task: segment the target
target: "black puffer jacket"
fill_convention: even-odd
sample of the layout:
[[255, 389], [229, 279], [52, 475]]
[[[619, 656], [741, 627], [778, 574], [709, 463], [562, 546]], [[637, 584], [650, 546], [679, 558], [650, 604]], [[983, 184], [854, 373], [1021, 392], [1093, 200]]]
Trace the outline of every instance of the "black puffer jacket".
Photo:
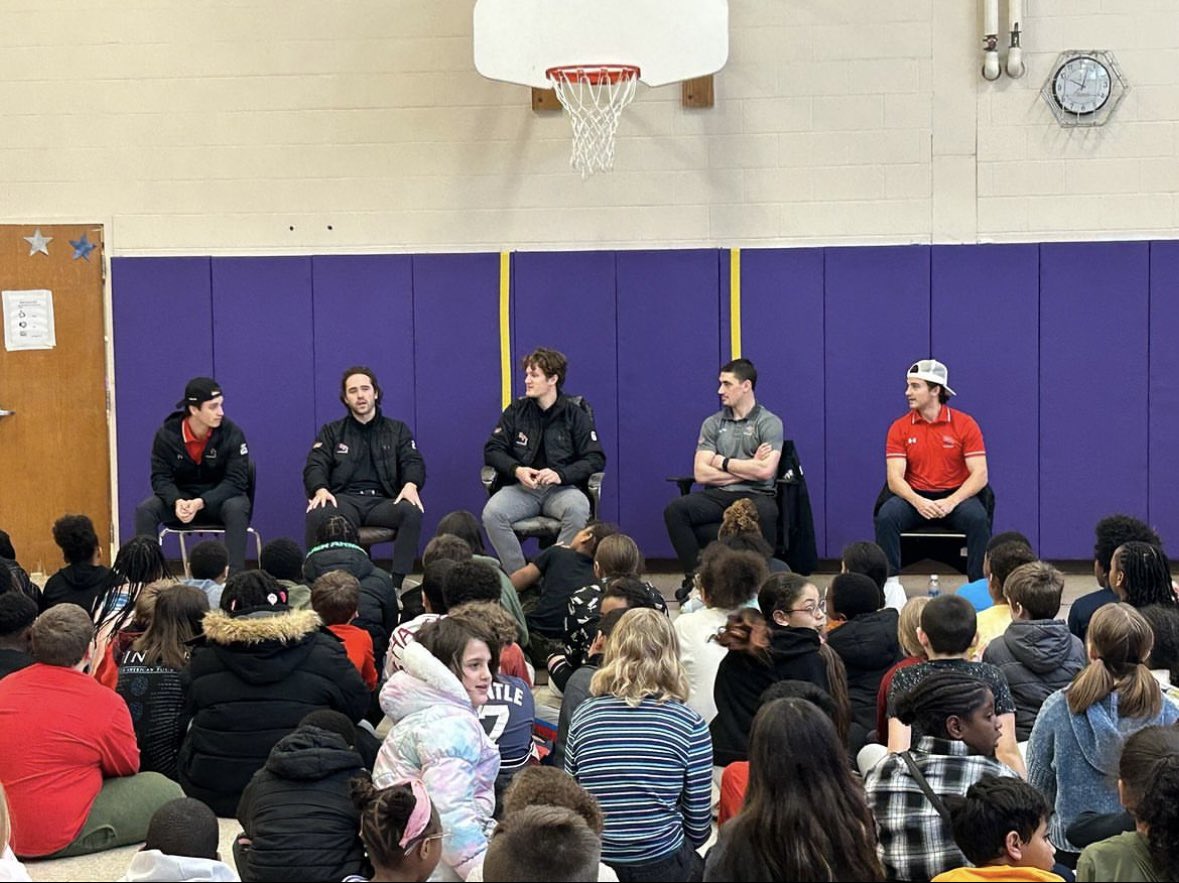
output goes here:
[[1040, 708], [1050, 694], [1068, 685], [1072, 679], [1088, 662], [1083, 642], [1070, 632], [1066, 621], [1053, 619], [1014, 620], [1003, 634], [991, 640], [984, 651], [983, 661], [997, 666], [1006, 677], [1016, 708], [1016, 736], [1018, 741], [1028, 740]]
[[180, 730], [186, 732], [178, 760], [180, 782], [187, 795], [205, 801], [220, 817], [233, 818], [243, 789], [280, 739], [294, 730], [308, 712], [324, 708], [338, 711], [359, 722], [369, 705], [369, 692], [338, 639], [320, 628], [320, 618], [312, 611], [268, 610], [231, 616], [221, 610], [210, 611], [203, 620], [205, 645], [196, 648], [180, 680], [186, 695]]
[[359, 814], [349, 795], [348, 780], [368, 774], [358, 753], [347, 747], [341, 735], [313, 726], [302, 726], [276, 743], [264, 767], [255, 774], [243, 794], [236, 815], [251, 843], [238, 870], [243, 881], [308, 881], [341, 880], [351, 875], [369, 876], [364, 847], [359, 838]]
[[747, 760], [749, 736], [753, 719], [760, 706], [761, 696], [766, 689], [779, 681], [791, 679], [811, 682], [825, 690], [830, 690], [825, 661], [820, 654], [820, 637], [814, 629], [778, 627], [772, 633], [768, 656], [731, 649], [721, 661], [714, 684], [714, 698], [718, 713], [710, 724], [715, 764], [723, 766], [733, 762]]
[[383, 664], [391, 633], [397, 624], [399, 608], [397, 597], [389, 574], [377, 568], [361, 547], [350, 543], [335, 542], [313, 547], [307, 554], [303, 567], [304, 576], [308, 584], [329, 571], [342, 570], [359, 579], [361, 589], [357, 617], [354, 624], [367, 630], [372, 638], [375, 659], [379, 671]]
[[828, 634], [828, 644], [841, 657], [846, 669], [852, 716], [848, 747], [854, 754], [862, 747], [868, 734], [876, 725], [876, 702], [880, 683], [884, 675], [903, 656], [897, 635], [899, 614], [894, 608], [885, 608], [872, 613], [862, 614], [836, 628]]

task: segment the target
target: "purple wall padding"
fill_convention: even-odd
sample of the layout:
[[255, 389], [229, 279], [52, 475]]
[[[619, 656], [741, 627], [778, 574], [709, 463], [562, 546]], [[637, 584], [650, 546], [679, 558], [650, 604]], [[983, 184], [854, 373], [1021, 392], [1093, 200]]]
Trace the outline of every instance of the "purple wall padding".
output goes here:
[[257, 489], [252, 521], [265, 541], [285, 535], [302, 543], [306, 500], [301, 481], [302, 469], [315, 432], [311, 257], [282, 257], [278, 258], [216, 258], [212, 259], [214, 363], [217, 378], [225, 390], [225, 414], [243, 428], [257, 469]]
[[183, 395], [186, 381], [194, 376], [208, 375], [213, 372], [212, 301], [209, 257], [185, 258], [116, 258], [112, 260], [112, 319], [114, 338], [118, 483], [119, 543], [134, 536], [134, 507], [150, 494], [150, 451], [155, 432]]
[[930, 248], [923, 246], [827, 249], [825, 257], [826, 291], [824, 320], [826, 421], [826, 547], [829, 555], [837, 556], [846, 543], [873, 538], [872, 506], [885, 480], [885, 439], [890, 423], [907, 412], [904, 391], [906, 370], [914, 360], [930, 356]]
[[[1149, 428], [1147, 399], [1149, 327], [1149, 243], [1049, 243], [1040, 247], [1040, 555], [1051, 558], [1080, 557], [1092, 542], [1094, 523], [1106, 514], [1123, 513], [1145, 519], [1148, 507], [1147, 442]], [[1011, 384], [1023, 382], [1013, 375]]]
[[950, 403], [977, 419], [986, 443], [989, 479], [996, 497], [994, 531], [1019, 530], [1038, 548], [1038, 484], [1027, 479], [1038, 471], [1038, 393], [1036, 380], [1039, 369], [1039, 253], [1036, 245], [988, 245], [980, 246], [935, 246], [932, 251], [931, 339], [933, 356], [948, 365], [951, 385], [959, 395]]
[[1179, 466], [1173, 452], [1179, 435], [1179, 348], [1174, 345], [1179, 336], [1179, 241], [1150, 243], [1150, 327], [1149, 448], [1149, 520], [1165, 541], [1170, 543], [1170, 553], [1174, 556], [1179, 537]]
[[366, 365], [374, 371], [382, 388], [381, 407], [383, 414], [414, 426], [414, 402], [413, 349], [412, 258], [407, 255], [337, 255], [312, 258], [315, 400], [314, 414], [316, 427], [344, 416], [347, 408], [340, 402], [341, 372], [354, 365]]
[[[839, 550], [823, 552], [826, 544], [824, 487], [826, 479], [824, 435], [824, 413], [828, 397], [824, 381], [823, 342], [824, 254], [823, 249], [762, 249], [741, 251], [742, 355], [753, 361], [759, 373], [757, 393], [759, 401], [783, 419], [785, 437], [795, 440], [808, 485], [814, 517], [817, 547], [821, 555], [838, 555]], [[722, 316], [728, 312], [722, 301]], [[722, 280], [728, 277], [722, 266]]]
[[425, 508], [423, 546], [441, 517], [454, 509], [467, 509], [479, 515], [486, 499], [479, 477], [483, 446], [501, 412], [499, 332], [499, 256], [495, 254], [414, 255], [413, 260], [415, 337], [414, 360], [417, 422], [415, 436], [426, 462], [428, 479], [423, 501]]
[[594, 411], [595, 421], [607, 461], [599, 518], [614, 522], [618, 520], [618, 488], [616, 480], [620, 441], [618, 426], [618, 370], [616, 346], [617, 329], [615, 253], [614, 252], [520, 253], [513, 255], [512, 273], [513, 357], [512, 395], [524, 394], [520, 359], [538, 346], [549, 346], [564, 353], [569, 363], [565, 393], [584, 396]]
[[617, 254], [619, 423], [623, 429], [617, 470], [620, 526], [635, 539], [647, 557], [674, 557], [661, 514], [677, 490], [665, 478], [675, 475], [690, 475], [701, 421], [720, 407], [715, 393], [718, 366], [727, 360], [727, 345], [723, 357], [719, 339], [718, 262], [716, 250], [628, 251]]

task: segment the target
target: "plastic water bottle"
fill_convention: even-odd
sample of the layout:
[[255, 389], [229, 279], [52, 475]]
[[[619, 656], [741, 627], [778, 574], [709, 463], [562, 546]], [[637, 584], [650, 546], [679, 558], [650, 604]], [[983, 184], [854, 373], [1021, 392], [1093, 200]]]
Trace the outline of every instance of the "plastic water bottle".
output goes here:
[[931, 598], [938, 597], [940, 594], [939, 578], [937, 574], [932, 574], [929, 579], [927, 595]]

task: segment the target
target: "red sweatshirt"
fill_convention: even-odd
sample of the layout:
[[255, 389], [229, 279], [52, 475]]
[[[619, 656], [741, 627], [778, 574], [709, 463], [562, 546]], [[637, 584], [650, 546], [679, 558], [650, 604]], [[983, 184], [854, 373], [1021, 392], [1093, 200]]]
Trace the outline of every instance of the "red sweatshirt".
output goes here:
[[363, 628], [350, 624], [340, 624], [327, 627], [331, 632], [343, 642], [347, 656], [359, 672], [367, 688], [371, 691], [376, 689], [378, 677], [375, 667], [373, 645], [371, 635]]
[[12, 823], [12, 849], [20, 857], [37, 857], [52, 854], [72, 842], [83, 826], [105, 778], [128, 776], [139, 771], [139, 753], [130, 715], [123, 699], [114, 691], [97, 683], [87, 674], [68, 668], [37, 663], [0, 680], [0, 779], [6, 788]]

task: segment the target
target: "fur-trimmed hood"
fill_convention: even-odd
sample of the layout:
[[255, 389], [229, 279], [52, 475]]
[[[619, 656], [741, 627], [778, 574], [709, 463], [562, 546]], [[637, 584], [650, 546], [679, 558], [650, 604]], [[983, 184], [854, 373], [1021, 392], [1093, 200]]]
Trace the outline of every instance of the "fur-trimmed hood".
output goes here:
[[310, 634], [319, 631], [322, 624], [320, 617], [312, 610], [275, 610], [272, 615], [256, 616], [244, 615], [234, 616], [215, 608], [205, 615], [202, 624], [205, 638], [212, 644], [225, 645], [238, 643], [253, 644], [275, 641], [286, 644], [296, 642]]
[[217, 609], [205, 615], [203, 622], [206, 650], [215, 653], [222, 664], [245, 682], [253, 684], [270, 684], [283, 680], [305, 661], [317, 640], [339, 640], [320, 631], [321, 620], [313, 610], [289, 611], [276, 611], [271, 615], [258, 616], [240, 615], [234, 617]]

